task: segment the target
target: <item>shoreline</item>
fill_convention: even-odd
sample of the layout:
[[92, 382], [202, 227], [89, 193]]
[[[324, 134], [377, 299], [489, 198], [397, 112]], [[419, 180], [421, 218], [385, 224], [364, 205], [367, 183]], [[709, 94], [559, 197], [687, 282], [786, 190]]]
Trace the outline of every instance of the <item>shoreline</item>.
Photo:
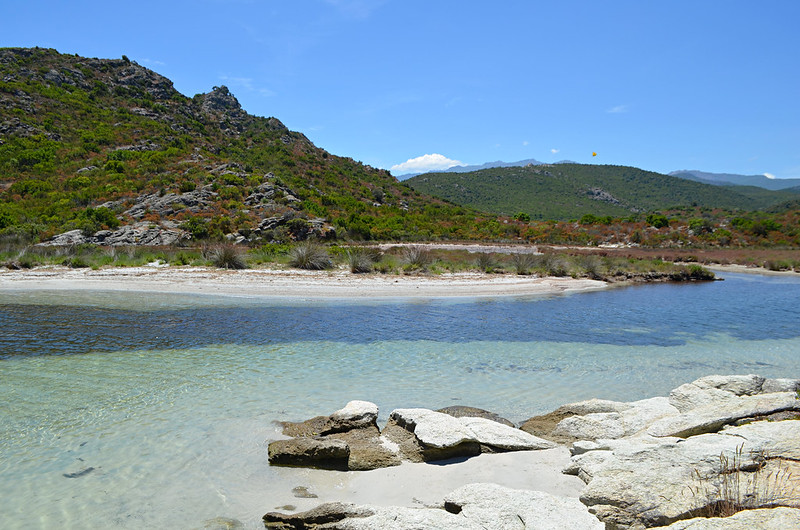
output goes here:
[[265, 269], [232, 270], [198, 267], [145, 266], [104, 268], [96, 270], [61, 267], [46, 267], [24, 270], [0, 270], [0, 291], [15, 290], [95, 290], [129, 292], [151, 292], [235, 296], [289, 298], [463, 298], [550, 295], [606, 289], [610, 284], [599, 280], [514, 275], [492, 275], [470, 272], [433, 275], [407, 275], [353, 274], [346, 270], [320, 271]]

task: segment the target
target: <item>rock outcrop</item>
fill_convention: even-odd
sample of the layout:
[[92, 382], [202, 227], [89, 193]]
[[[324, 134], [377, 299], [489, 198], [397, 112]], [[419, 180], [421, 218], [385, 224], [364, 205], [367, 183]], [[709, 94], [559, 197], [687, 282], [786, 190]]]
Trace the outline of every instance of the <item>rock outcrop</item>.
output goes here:
[[[334, 451], [338, 469], [366, 469], [408, 461], [426, 462], [498, 451], [543, 449], [555, 445], [529, 432], [571, 442], [571, 463], [562, 471], [580, 477], [586, 484], [578, 499], [556, 497], [542, 492], [515, 490], [491, 484], [468, 484], [447, 495], [440, 506], [416, 507], [387, 507], [328, 504], [311, 511], [291, 515], [271, 513], [264, 516], [266, 528], [372, 529], [383, 528], [520, 528], [604, 528], [608, 530], [639, 530], [651, 527], [684, 530], [774, 528], [800, 528], [800, 379], [767, 379], [754, 375], [706, 376], [674, 389], [668, 397], [657, 397], [627, 403], [595, 399], [566, 405], [546, 415], [531, 418], [519, 429], [491, 419], [486, 411], [459, 409], [452, 415], [426, 409], [395, 409], [381, 433], [377, 426], [378, 407], [368, 402], [353, 402], [334, 414], [284, 426], [284, 433], [296, 437], [294, 447], [306, 447], [306, 453], [324, 457], [286, 456], [293, 439], [270, 443], [270, 462], [321, 467]], [[381, 458], [369, 455], [369, 451], [383, 451]]]
[[269, 444], [269, 461], [273, 464], [356, 470], [364, 470], [397, 465], [403, 461], [426, 462], [473, 456], [486, 452], [495, 452], [546, 449], [556, 446], [553, 442], [541, 439], [513, 427], [482, 417], [463, 416], [459, 417], [426, 409], [398, 409], [392, 412], [382, 433], [377, 426], [378, 407], [370, 402], [355, 401], [329, 416], [321, 416], [298, 423], [283, 423], [283, 433], [293, 439], [276, 441]]

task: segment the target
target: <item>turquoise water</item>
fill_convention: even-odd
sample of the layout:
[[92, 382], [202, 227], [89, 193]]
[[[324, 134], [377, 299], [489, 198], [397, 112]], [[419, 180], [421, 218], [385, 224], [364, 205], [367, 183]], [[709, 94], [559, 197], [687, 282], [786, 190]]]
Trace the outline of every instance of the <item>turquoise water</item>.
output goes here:
[[797, 324], [800, 278], [727, 274], [724, 282], [687, 285], [651, 285], [553, 297], [506, 299], [288, 302], [268, 299], [83, 292], [44, 292], [0, 290], [0, 359], [0, 471], [0, 528], [201, 528], [214, 517], [235, 518], [249, 528], [259, 528], [261, 514], [283, 504], [298, 504], [290, 489], [298, 484], [341, 489], [345, 474], [268, 467], [266, 444], [277, 436], [274, 420], [295, 420], [334, 411], [353, 398], [377, 402], [384, 419], [393, 408], [419, 406], [436, 408], [460, 403], [492, 410], [518, 422], [567, 402], [596, 397], [626, 401], [664, 394], [680, 384], [711, 373], [756, 373], [772, 377], [800, 377], [800, 328]]

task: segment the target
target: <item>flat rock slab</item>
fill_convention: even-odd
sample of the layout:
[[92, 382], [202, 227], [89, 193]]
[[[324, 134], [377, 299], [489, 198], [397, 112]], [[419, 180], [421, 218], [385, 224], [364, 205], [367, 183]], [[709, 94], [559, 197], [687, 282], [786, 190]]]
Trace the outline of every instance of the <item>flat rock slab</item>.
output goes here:
[[775, 393], [737, 396], [733, 396], [726, 399], [693, 408], [677, 416], [664, 418], [655, 422], [649, 427], [647, 432], [653, 436], [666, 436], [687, 437], [699, 434], [715, 432], [724, 426], [746, 418], [755, 418], [785, 411], [800, 411], [800, 400], [796, 394], [791, 392], [779, 392]]
[[488, 528], [500, 530], [570, 530], [574, 529], [599, 530], [604, 528], [603, 524], [586, 509], [577, 499], [561, 497], [542, 492], [512, 489], [493, 484], [469, 484], [454, 491], [445, 497], [443, 507], [426, 507], [422, 508], [404, 507], [358, 506], [350, 504], [327, 504], [303, 513], [288, 515], [273, 512], [264, 515], [265, 527], [277, 529], [359, 530], [401, 530], [424, 529], [451, 530], [484, 530]]
[[439, 449], [453, 447], [467, 443], [477, 443], [501, 450], [531, 450], [553, 448], [555, 444], [514, 428], [484, 418], [470, 417], [457, 418], [441, 413], [425, 409], [396, 409], [390, 416], [390, 421], [413, 433], [422, 445]]

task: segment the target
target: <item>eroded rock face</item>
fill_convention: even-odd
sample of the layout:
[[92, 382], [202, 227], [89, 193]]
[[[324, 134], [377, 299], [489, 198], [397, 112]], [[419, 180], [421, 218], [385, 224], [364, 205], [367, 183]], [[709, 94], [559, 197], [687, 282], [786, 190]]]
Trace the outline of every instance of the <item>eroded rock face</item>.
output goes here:
[[666, 527], [658, 527], [658, 530], [745, 530], [768, 529], [795, 529], [800, 528], [800, 509], [784, 507], [766, 509], [746, 510], [725, 518], [707, 518], [701, 517], [676, 522]]

